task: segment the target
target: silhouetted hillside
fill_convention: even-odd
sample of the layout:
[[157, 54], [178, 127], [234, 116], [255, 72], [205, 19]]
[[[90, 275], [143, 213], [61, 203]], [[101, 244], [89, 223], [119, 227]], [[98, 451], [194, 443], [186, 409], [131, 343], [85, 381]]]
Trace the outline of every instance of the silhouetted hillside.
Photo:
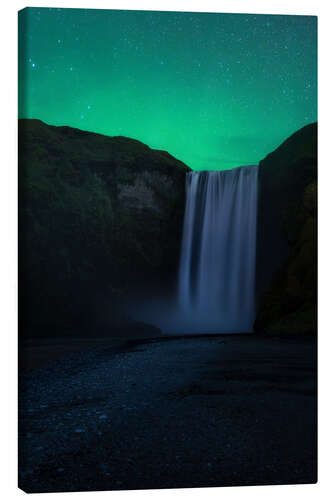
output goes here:
[[256, 331], [279, 332], [314, 332], [316, 328], [316, 293], [317, 237], [317, 123], [313, 123], [299, 130], [260, 163], [259, 168], [258, 231], [257, 260], [257, 283], [258, 311], [255, 327]]
[[137, 288], [150, 290], [162, 281], [166, 289], [173, 284], [177, 269], [184, 209], [185, 177], [188, 167], [164, 151], [154, 150], [138, 141], [124, 137], [110, 137], [66, 127], [49, 126], [38, 120], [19, 120], [19, 209], [20, 221], [19, 236], [20, 320], [24, 330], [31, 329], [43, 335], [50, 335], [49, 329], [71, 329], [94, 324], [98, 317], [105, 327], [123, 321], [118, 318], [120, 307], [127, 295]]

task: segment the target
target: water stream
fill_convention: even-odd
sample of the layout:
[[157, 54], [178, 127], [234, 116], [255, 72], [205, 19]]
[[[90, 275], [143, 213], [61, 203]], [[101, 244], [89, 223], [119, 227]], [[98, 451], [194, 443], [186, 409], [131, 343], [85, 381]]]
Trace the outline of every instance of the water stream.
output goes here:
[[192, 333], [251, 332], [255, 314], [255, 279], [258, 166], [247, 166], [225, 171], [194, 171], [187, 174], [186, 185], [186, 199], [179, 276], [179, 304], [183, 319], [182, 329]]

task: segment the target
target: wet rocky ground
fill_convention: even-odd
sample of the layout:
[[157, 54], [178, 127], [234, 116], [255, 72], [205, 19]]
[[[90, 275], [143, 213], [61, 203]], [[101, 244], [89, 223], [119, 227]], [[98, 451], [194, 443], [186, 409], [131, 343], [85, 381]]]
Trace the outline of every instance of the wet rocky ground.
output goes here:
[[[309, 483], [316, 482], [316, 345], [312, 338], [222, 335], [201, 337], [174, 337], [127, 342], [93, 341], [83, 349], [68, 349], [60, 356], [44, 356], [43, 361], [22, 366], [19, 379], [19, 485], [25, 492], [50, 492], [242, 485]], [[31, 345], [25, 352], [32, 360], [34, 351]], [[52, 352], [52, 343], [42, 348]]]

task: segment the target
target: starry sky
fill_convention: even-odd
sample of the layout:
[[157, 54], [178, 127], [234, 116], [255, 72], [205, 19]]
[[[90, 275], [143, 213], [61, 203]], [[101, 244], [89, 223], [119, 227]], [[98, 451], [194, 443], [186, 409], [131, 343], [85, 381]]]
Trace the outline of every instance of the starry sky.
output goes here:
[[223, 170], [242, 165], [256, 164], [292, 133], [303, 126], [317, 120], [317, 18], [309, 16], [225, 14], [40, 8], [29, 8], [19, 12], [19, 118], [39, 118], [51, 125], [66, 125], [107, 135], [122, 135], [140, 140], [151, 147], [165, 150], [196, 170]]

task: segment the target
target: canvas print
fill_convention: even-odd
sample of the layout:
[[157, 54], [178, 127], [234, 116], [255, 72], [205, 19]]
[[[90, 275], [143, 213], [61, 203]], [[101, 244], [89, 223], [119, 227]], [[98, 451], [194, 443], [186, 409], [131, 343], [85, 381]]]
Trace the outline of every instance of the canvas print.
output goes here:
[[18, 11], [19, 62], [19, 461], [19, 488], [30, 493], [315, 483], [317, 476], [317, 27], [315, 16], [41, 8], [35, 7]]

